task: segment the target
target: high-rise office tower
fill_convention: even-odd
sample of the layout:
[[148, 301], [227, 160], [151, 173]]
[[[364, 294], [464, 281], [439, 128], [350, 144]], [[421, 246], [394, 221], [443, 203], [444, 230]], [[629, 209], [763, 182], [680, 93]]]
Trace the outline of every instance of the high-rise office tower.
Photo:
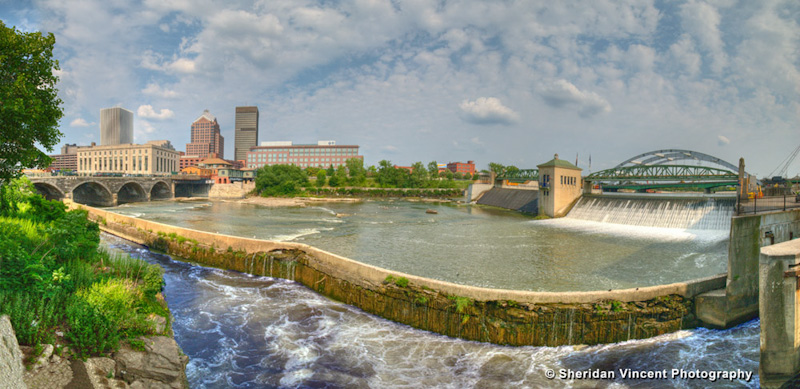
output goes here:
[[236, 107], [235, 124], [235, 160], [246, 160], [248, 151], [253, 147], [257, 146], [258, 138], [258, 128], [259, 112], [257, 106], [246, 106], [242, 107]]
[[129, 144], [133, 143], [133, 112], [120, 107], [100, 109], [101, 145], [110, 145]]
[[224, 159], [224, 139], [220, 133], [220, 127], [216, 119], [208, 110], [204, 110], [203, 114], [194, 121], [191, 126], [191, 143], [186, 144], [186, 154], [205, 158], [209, 157], [213, 152], [217, 158]]

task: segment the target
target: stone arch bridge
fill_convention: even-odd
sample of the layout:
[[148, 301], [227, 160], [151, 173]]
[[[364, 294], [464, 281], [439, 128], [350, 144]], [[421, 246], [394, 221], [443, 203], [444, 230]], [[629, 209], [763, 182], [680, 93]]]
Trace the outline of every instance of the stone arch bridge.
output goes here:
[[193, 187], [199, 185], [207, 187], [205, 180], [178, 180], [168, 177], [110, 177], [80, 176], [54, 176], [52, 177], [29, 177], [36, 190], [48, 199], [62, 200], [68, 198], [75, 202], [92, 206], [113, 206], [124, 203], [171, 199], [177, 195], [183, 197], [190, 197], [197, 194]]

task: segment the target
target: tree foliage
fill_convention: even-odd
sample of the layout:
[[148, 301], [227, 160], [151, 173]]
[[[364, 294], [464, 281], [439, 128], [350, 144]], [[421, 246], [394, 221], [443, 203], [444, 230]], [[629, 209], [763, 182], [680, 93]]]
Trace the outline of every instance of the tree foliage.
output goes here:
[[298, 166], [290, 165], [267, 165], [257, 170], [255, 182], [256, 188], [263, 196], [291, 196], [300, 192], [302, 186], [308, 182], [306, 172]]
[[58, 128], [58, 122], [63, 113], [55, 86], [59, 78], [53, 72], [59, 70], [58, 61], [53, 58], [53, 49], [56, 37], [51, 33], [44, 35], [40, 32], [26, 33], [5, 26], [0, 20], [0, 182], [7, 181], [11, 178], [18, 176], [22, 168], [31, 167], [45, 168], [52, 162], [39, 146], [51, 152], [62, 135]]
[[347, 170], [349, 177], [348, 182], [350, 186], [362, 186], [366, 183], [367, 171], [364, 167], [362, 158], [351, 158], [346, 161]]

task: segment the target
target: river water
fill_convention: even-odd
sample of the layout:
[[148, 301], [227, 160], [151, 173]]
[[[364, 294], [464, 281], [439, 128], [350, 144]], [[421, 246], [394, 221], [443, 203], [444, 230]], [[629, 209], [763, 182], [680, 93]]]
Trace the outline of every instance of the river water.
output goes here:
[[[394, 323], [328, 299], [290, 281], [204, 267], [181, 261], [104, 233], [103, 244], [165, 268], [165, 296], [173, 314], [175, 339], [191, 359], [186, 370], [191, 386], [199, 388], [324, 387], [417, 387], [463, 388], [553, 387], [650, 388], [758, 387], [759, 321], [752, 321], [726, 331], [700, 329], [678, 332], [650, 339], [587, 347], [507, 347], [454, 339]], [[726, 233], [615, 226], [577, 220], [535, 221], [515, 213], [474, 208], [398, 202], [370, 202], [362, 204], [332, 204], [306, 209], [274, 209], [217, 201], [134, 204], [111, 209], [117, 212], [207, 231], [303, 242], [356, 259], [392, 269], [464, 283], [538, 290], [584, 290], [598, 287], [653, 284], [724, 272]], [[637, 371], [744, 371], [753, 374], [752, 380], [633, 380], [620, 378], [622, 369]], [[600, 380], [548, 379], [547, 371], [614, 371], [617, 378]], [[558, 268], [581, 269], [583, 277], [551, 282], [546, 279], [567, 276]], [[544, 262], [523, 262], [531, 255], [556, 257]], [[531, 279], [517, 273], [533, 270], [549, 273]], [[693, 267], [683, 273], [674, 262]], [[429, 207], [439, 211], [438, 216], [423, 213]], [[476, 234], [466, 237], [458, 234], [477, 229]], [[531, 244], [544, 238], [551, 243]], [[514, 260], [525, 263], [515, 268]]]
[[[269, 208], [257, 205], [205, 200], [171, 201], [128, 204], [108, 209], [114, 212], [183, 227], [238, 236], [305, 243], [355, 260], [392, 270], [458, 283], [484, 287], [541, 291], [577, 291], [631, 288], [684, 281], [726, 272], [727, 263], [728, 226], [715, 230], [692, 230], [630, 226], [566, 218], [540, 221], [516, 212], [472, 206], [462, 206], [401, 201], [369, 201], [361, 203], [329, 203], [303, 208]], [[427, 214], [426, 209], [436, 210], [439, 214]]]
[[[119, 238], [103, 234], [103, 244], [161, 266], [165, 271], [165, 296], [174, 317], [173, 327], [176, 341], [190, 358], [187, 373], [192, 388], [247, 388], [280, 387], [414, 388], [427, 387], [456, 388], [564, 387], [637, 388], [681, 387], [685, 388], [726, 387], [758, 387], [759, 324], [756, 320], [727, 331], [700, 329], [678, 332], [650, 339], [588, 347], [507, 347], [449, 338], [388, 321], [326, 298], [294, 282], [204, 267], [176, 260]], [[681, 369], [686, 371], [741, 370], [753, 373], [752, 381], [660, 380], [626, 380], [620, 378], [619, 369], [650, 371]], [[598, 369], [617, 372], [616, 380], [548, 380], [545, 375], [548, 369], [581, 371]]]

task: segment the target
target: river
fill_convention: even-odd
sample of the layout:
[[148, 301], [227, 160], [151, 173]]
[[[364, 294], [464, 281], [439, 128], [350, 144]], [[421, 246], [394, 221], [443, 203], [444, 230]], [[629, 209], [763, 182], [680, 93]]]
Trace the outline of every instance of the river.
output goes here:
[[[434, 387], [449, 388], [480, 387], [484, 388], [585, 386], [606, 388], [709, 387], [712, 382], [701, 380], [622, 380], [618, 369], [661, 371], [674, 369], [695, 370], [741, 370], [754, 373], [751, 381], [716, 381], [714, 387], [758, 387], [759, 321], [752, 321], [726, 331], [699, 329], [682, 331], [650, 339], [587, 347], [507, 347], [450, 338], [388, 321], [326, 298], [294, 282], [204, 267], [176, 260], [167, 255], [151, 252], [143, 246], [103, 233], [103, 244], [161, 266], [165, 271], [165, 296], [174, 317], [173, 327], [176, 340], [190, 358], [187, 373], [192, 388], [231, 388], [293, 387], [404, 388]], [[581, 371], [598, 369], [617, 371], [617, 380], [548, 380], [545, 375], [548, 369]]]
[[[204, 267], [175, 259], [105, 233], [103, 244], [161, 266], [165, 271], [165, 296], [174, 316], [175, 339], [191, 359], [186, 371], [192, 388], [331, 387], [434, 387], [451, 388], [566, 387], [636, 388], [665, 387], [758, 387], [759, 321], [755, 320], [726, 331], [699, 329], [682, 331], [650, 339], [596, 346], [532, 347], [506, 347], [451, 338], [394, 323], [325, 298], [294, 282]], [[384, 267], [453, 281], [486, 286], [526, 286], [521, 289], [592, 289], [603, 279], [607, 285], [626, 285], [625, 278], [647, 266], [624, 272], [624, 267], [648, 260], [652, 251], [661, 256], [653, 262], [668, 274], [676, 261], [695, 265], [692, 271], [663, 276], [657, 280], [684, 279], [725, 270], [714, 264], [724, 258], [725, 238], [718, 233], [610, 226], [572, 220], [541, 222], [510, 212], [444, 205], [378, 201], [361, 204], [331, 204], [309, 208], [271, 209], [231, 202], [205, 201], [129, 204], [111, 210], [126, 214], [207, 231], [303, 242]], [[565, 282], [533, 284], [515, 268], [495, 269], [530, 253], [559, 256], [542, 268], [559, 277], [556, 265], [582, 268], [590, 286], [575, 288], [577, 277]], [[632, 380], [620, 378], [623, 370], [660, 372], [679, 368], [685, 371], [740, 370], [753, 374], [752, 380]], [[605, 380], [547, 379], [549, 368], [557, 375], [564, 371], [615, 371], [616, 379]], [[475, 229], [494, 239], [465, 238], [457, 234]], [[593, 271], [602, 262], [601, 268], [617, 267], [618, 275]], [[616, 253], [610, 260], [589, 261], [600, 253]], [[543, 236], [555, 242], [538, 246], [529, 242]], [[655, 283], [642, 274], [633, 283]], [[424, 214], [426, 208], [435, 208], [439, 215]], [[427, 253], [424, 261], [414, 261], [415, 256]], [[500, 247], [509, 248], [500, 255], [492, 252]], [[491, 257], [486, 261], [478, 258], [485, 253]], [[563, 261], [580, 261], [575, 266]]]
[[[229, 201], [172, 201], [126, 204], [108, 210], [127, 215], [183, 227], [238, 236], [305, 243], [355, 260], [388, 269], [451, 282], [483, 287], [541, 291], [577, 291], [631, 288], [672, 283], [726, 272], [728, 230], [689, 230], [632, 226], [570, 219], [536, 220], [516, 212], [472, 206], [458, 206], [446, 203], [425, 203], [401, 201], [368, 201], [360, 203], [329, 203], [303, 208], [272, 208]], [[432, 209], [439, 214], [427, 214], [426, 209]]]

